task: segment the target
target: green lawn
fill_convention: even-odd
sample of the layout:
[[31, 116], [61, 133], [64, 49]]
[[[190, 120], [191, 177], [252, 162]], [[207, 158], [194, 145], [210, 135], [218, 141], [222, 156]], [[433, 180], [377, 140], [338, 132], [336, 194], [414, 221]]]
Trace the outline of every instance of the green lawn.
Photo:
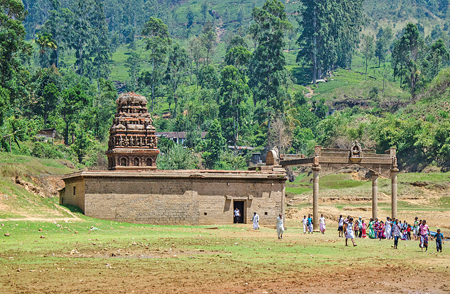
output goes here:
[[[107, 284], [117, 288], [141, 276], [145, 277], [154, 276], [160, 280], [149, 283], [165, 284], [163, 293], [182, 289], [183, 285], [172, 279], [176, 277], [186, 282], [196, 280], [209, 285], [213, 280], [220, 284], [222, 279], [235, 277], [241, 283], [250, 283], [278, 275], [286, 277], [310, 272], [330, 273], [350, 267], [356, 270], [381, 269], [388, 263], [404, 269], [414, 268], [425, 269], [429, 261], [443, 274], [450, 258], [447, 243], [439, 258], [419, 253], [415, 242], [401, 242], [401, 248], [397, 251], [391, 248], [392, 242], [371, 240], [357, 240], [358, 248], [345, 248], [342, 239], [337, 238], [333, 229], [324, 235], [317, 234], [304, 236], [298, 222], [288, 221], [284, 241], [277, 240], [274, 228], [263, 227], [258, 233], [250, 229], [250, 225], [223, 225], [212, 231], [206, 226], [172, 226], [140, 225], [93, 219], [78, 215], [83, 220], [67, 222], [5, 222], [1, 228], [0, 275], [5, 291], [13, 290], [13, 284], [28, 293], [39, 292], [43, 286], [49, 291], [69, 291], [93, 291], [87, 286]], [[201, 289], [206, 285], [197, 285], [195, 289]], [[33, 280], [41, 280], [37, 286]], [[6, 238], [3, 233], [10, 233]], [[192, 283], [185, 286], [192, 287]], [[65, 281], [62, 285], [61, 278]]]

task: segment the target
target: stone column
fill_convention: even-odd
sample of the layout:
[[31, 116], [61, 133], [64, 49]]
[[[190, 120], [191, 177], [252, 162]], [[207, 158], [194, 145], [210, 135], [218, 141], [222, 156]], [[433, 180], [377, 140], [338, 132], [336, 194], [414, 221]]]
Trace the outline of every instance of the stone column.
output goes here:
[[392, 218], [395, 219], [397, 218], [397, 175], [399, 171], [398, 168], [393, 167], [395, 168], [391, 169], [391, 196], [392, 194], [391, 200]]
[[314, 166], [312, 167], [313, 175], [313, 230], [315, 231], [319, 229], [319, 218], [318, 207], [319, 187], [319, 174], [321, 167], [319, 166]]
[[377, 181], [379, 174], [375, 172], [371, 172], [372, 182], [372, 217], [373, 219], [377, 218], [377, 207], [378, 209], [377, 200], [377, 194], [378, 190]]

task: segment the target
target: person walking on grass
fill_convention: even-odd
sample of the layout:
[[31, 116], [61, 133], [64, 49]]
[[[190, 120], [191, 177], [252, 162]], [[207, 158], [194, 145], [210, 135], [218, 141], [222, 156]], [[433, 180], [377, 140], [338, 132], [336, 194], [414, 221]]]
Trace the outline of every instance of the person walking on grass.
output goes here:
[[253, 228], [254, 230], [258, 230], [259, 228], [259, 216], [255, 211], [254, 214], [252, 218], [253, 224]]
[[278, 239], [282, 239], [283, 237], [284, 229], [284, 225], [283, 218], [282, 214], [279, 214], [278, 218], [277, 216], [277, 231]]
[[437, 252], [441, 252], [442, 254], [442, 244], [444, 243], [443, 238], [444, 240], [443, 234], [442, 234], [440, 229], [437, 229], [437, 232], [435, 236], [436, 244], [436, 246]]
[[394, 221], [393, 219], [391, 223], [391, 221], [390, 217], [387, 217], [385, 225], [385, 232], [386, 238], [387, 240], [391, 239], [392, 235], [392, 223]]
[[419, 226], [418, 217], [415, 217], [413, 230], [414, 240], [418, 240], [419, 232]]
[[313, 220], [311, 216], [311, 214], [309, 214], [308, 217], [308, 233], [313, 234]]
[[362, 236], [360, 237], [365, 238], [367, 237], [366, 232], [366, 225], [363, 219], [362, 222]]
[[345, 237], [345, 246], [348, 246], [348, 239], [351, 239], [353, 246], [357, 246], [354, 241], [353, 223], [353, 218], [350, 218], [348, 222], [349, 223], [344, 223], [344, 228], [343, 226]]
[[420, 228], [422, 224], [422, 220], [419, 220], [418, 225], [418, 234], [419, 246], [420, 248], [424, 247], [422, 245], [422, 240], [420, 232]]
[[425, 246], [426, 250], [425, 252], [427, 252], [428, 246], [428, 237], [430, 233], [428, 225], [426, 224], [426, 220], [423, 220], [422, 223], [419, 228], [420, 235], [421, 241], [421, 243], [422, 253]]
[[320, 224], [320, 230], [322, 234], [324, 234], [326, 229], [325, 220], [323, 213], [322, 215], [321, 213], [321, 216], [319, 220]]
[[239, 223], [240, 216], [240, 212], [238, 208], [235, 208], [234, 213], [234, 223]]
[[398, 220], [393, 220], [392, 227], [392, 233], [394, 240], [394, 249], [398, 249], [398, 242], [400, 238], [401, 234], [401, 231], [399, 225], [397, 223]]
[[338, 220], [338, 231], [339, 237], [343, 237], [344, 233], [343, 234], [344, 219], [342, 215], [341, 214]]
[[356, 221], [358, 229], [358, 231], [359, 235], [356, 237], [361, 238], [362, 238], [363, 230], [362, 232], [363, 228], [363, 223], [361, 215], [357, 221]]
[[308, 218], [305, 216], [307, 215], [305, 215], [302, 221], [303, 225], [303, 230], [305, 235], [306, 234], [308, 227]]
[[358, 238], [359, 236], [359, 230], [358, 221], [357, 219], [354, 223], [354, 232], [355, 238]]

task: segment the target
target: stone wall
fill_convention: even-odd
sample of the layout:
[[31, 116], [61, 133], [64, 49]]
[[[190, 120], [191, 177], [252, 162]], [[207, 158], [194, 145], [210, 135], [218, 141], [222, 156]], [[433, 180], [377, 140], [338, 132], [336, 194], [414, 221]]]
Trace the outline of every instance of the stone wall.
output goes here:
[[[231, 224], [233, 220], [234, 201], [244, 201], [245, 210], [242, 214], [246, 223], [251, 223], [251, 217], [255, 210], [260, 216], [260, 225], [275, 225], [277, 215], [284, 212], [285, 180], [284, 174], [276, 173], [241, 172], [237, 173], [191, 172], [182, 171], [172, 172], [163, 172], [159, 171], [143, 173], [123, 172], [84, 172], [71, 175], [65, 178], [66, 187], [61, 193], [62, 204], [70, 204], [79, 206], [84, 211], [85, 215], [96, 218], [134, 223], [142, 223], [176, 225], [192, 225]], [[76, 194], [72, 195], [74, 186], [76, 186]]]

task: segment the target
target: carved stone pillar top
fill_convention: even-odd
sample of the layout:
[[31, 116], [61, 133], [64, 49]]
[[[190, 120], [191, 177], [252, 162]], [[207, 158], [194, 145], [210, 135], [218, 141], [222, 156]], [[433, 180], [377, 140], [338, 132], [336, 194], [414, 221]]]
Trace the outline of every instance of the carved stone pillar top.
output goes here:
[[116, 101], [117, 107], [117, 111], [113, 121], [113, 125], [110, 129], [110, 139], [109, 148], [106, 153], [109, 158], [115, 158], [118, 160], [110, 160], [110, 164], [109, 169], [132, 170], [139, 170], [156, 169], [156, 159], [160, 151], [157, 147], [157, 139], [155, 133], [155, 129], [152, 125], [152, 121], [151, 116], [146, 106], [147, 102], [146, 98], [133, 92], [121, 94]]

